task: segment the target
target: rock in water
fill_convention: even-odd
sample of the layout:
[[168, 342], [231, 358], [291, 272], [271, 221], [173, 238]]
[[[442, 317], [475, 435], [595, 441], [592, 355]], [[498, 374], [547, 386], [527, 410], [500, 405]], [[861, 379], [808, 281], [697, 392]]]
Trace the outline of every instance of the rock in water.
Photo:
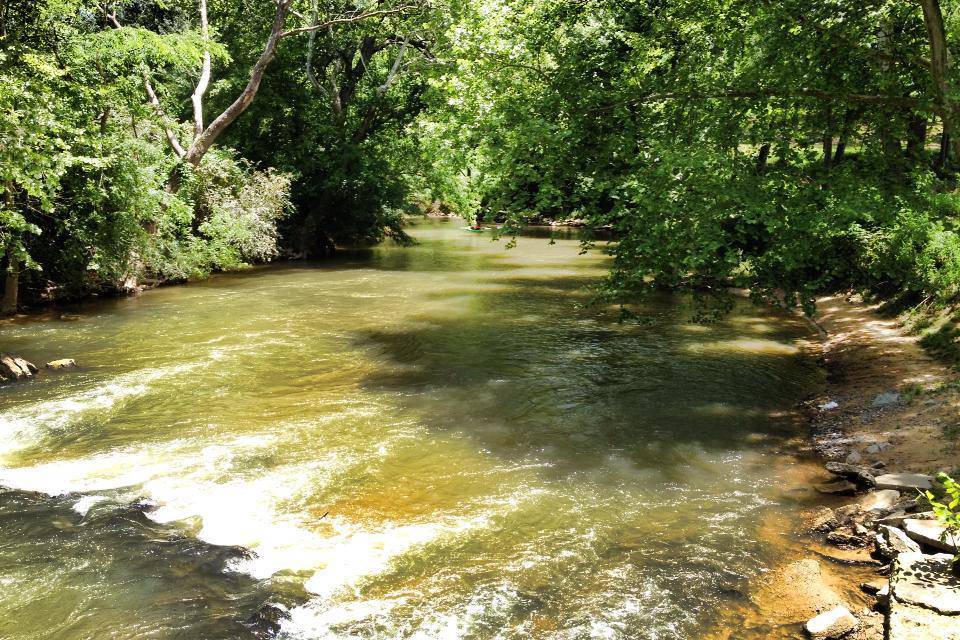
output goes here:
[[897, 504], [901, 494], [896, 490], [888, 489], [884, 489], [867, 494], [860, 502], [861, 508], [866, 511], [887, 511], [892, 509]]
[[814, 640], [833, 640], [841, 638], [854, 631], [858, 628], [859, 624], [856, 618], [844, 607], [840, 606], [823, 613], [808, 621], [805, 626], [806, 633]]
[[953, 640], [960, 637], [960, 579], [951, 572], [952, 557], [948, 554], [926, 555], [919, 553], [904, 553], [899, 555], [894, 564], [890, 579], [889, 613], [887, 623], [889, 640]]
[[45, 363], [46, 368], [51, 369], [61, 369], [77, 367], [78, 366], [75, 360], [71, 359], [60, 359]]
[[960, 536], [955, 537], [947, 532], [947, 527], [936, 520], [923, 520], [910, 518], [903, 521], [903, 527], [907, 536], [919, 543], [927, 545], [940, 550], [952, 552], [956, 551], [956, 543], [960, 541]]
[[836, 495], [853, 495], [857, 490], [857, 486], [847, 480], [842, 479], [831, 483], [823, 483], [815, 485], [815, 489], [821, 493]]
[[812, 531], [820, 533], [827, 533], [839, 527], [840, 523], [836, 517], [832, 509], [824, 506], [814, 517], [811, 526]]
[[826, 470], [835, 475], [843, 477], [854, 482], [859, 486], [868, 487], [874, 486], [875, 482], [874, 476], [870, 469], [852, 464], [836, 462], [828, 462], [825, 466]]
[[932, 477], [921, 474], [899, 473], [890, 473], [878, 476], [875, 479], [877, 489], [893, 489], [904, 492], [908, 492], [915, 495], [917, 491], [932, 489]]

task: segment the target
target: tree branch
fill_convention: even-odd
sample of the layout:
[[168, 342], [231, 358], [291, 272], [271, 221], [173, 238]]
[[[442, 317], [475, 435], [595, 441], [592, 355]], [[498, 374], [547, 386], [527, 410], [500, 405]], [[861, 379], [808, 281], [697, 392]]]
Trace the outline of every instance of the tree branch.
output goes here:
[[191, 97], [194, 115], [194, 136], [200, 136], [204, 130], [203, 121], [203, 97], [208, 88], [211, 76], [211, 58], [209, 48], [209, 30], [207, 16], [207, 5], [206, 0], [199, 0], [199, 7], [201, 27], [201, 33], [204, 44], [204, 48], [200, 78]]
[[836, 94], [821, 90], [809, 89], [782, 90], [776, 89], [756, 89], [754, 90], [726, 90], [711, 92], [675, 92], [653, 93], [617, 104], [599, 107], [595, 110], [609, 111], [617, 106], [675, 100], [695, 100], [753, 98], [812, 98], [816, 99], [911, 108], [931, 108], [929, 102], [922, 99], [903, 96], [893, 96], [869, 94]]
[[[169, 144], [176, 155], [181, 159], [185, 157], [186, 153], [173, 130], [167, 125], [168, 119], [164, 111], [150, 80], [148, 72], [144, 71], [143, 76], [144, 87], [148, 98], [148, 102], [152, 105], [159, 118]], [[116, 17], [116, 13], [108, 11], [107, 5], [101, 5], [100, 9], [115, 29], [122, 29], [123, 27]]]
[[282, 32], [279, 37], [284, 38], [342, 24], [348, 24], [372, 18], [399, 14], [411, 9], [417, 8], [413, 5], [405, 5], [392, 9], [373, 11], [356, 14], [333, 19], [312, 25], [293, 29]]

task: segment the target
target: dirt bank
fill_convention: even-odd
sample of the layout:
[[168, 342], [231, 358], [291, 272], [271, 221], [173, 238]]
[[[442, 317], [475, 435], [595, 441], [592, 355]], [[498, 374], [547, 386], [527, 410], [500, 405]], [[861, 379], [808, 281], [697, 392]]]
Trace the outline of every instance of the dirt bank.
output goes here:
[[[824, 394], [809, 405], [815, 412], [814, 434], [817, 447], [824, 456], [835, 459], [856, 450], [866, 465], [882, 460], [891, 471], [934, 473], [938, 471], [955, 472], [960, 464], [960, 388], [957, 384], [958, 372], [935, 360], [920, 347], [916, 338], [909, 336], [892, 320], [879, 316], [876, 307], [835, 295], [818, 301], [818, 323], [827, 334], [822, 344], [822, 358], [828, 377]], [[820, 411], [816, 408], [831, 401], [838, 403], [837, 409]], [[894, 402], [892, 394], [900, 394]]]
[[780, 564], [760, 579], [751, 589], [749, 605], [740, 612], [741, 630], [734, 636], [724, 633], [722, 637], [804, 638], [803, 622], [838, 605], [846, 606], [860, 621], [862, 628], [845, 638], [860, 640], [880, 640], [883, 636], [883, 616], [873, 610], [874, 599], [859, 588], [862, 582], [884, 583], [884, 565], [871, 557], [872, 546], [844, 549], [832, 545], [811, 529], [825, 506], [840, 512], [861, 498], [851, 496], [839, 497], [812, 493], [812, 485], [837, 479], [823, 469], [824, 462], [851, 460], [862, 466], [882, 465], [885, 471], [928, 473], [943, 471], [957, 474], [960, 461], [960, 389], [957, 372], [932, 358], [892, 319], [883, 318], [875, 307], [855, 298], [835, 296], [819, 299], [816, 324], [822, 332], [821, 339], [806, 345], [821, 363], [826, 377], [821, 392], [803, 404], [810, 419], [811, 438], [786, 458], [781, 477], [784, 492], [806, 495], [807, 517], [801, 522], [762, 523], [761, 530], [770, 530], [766, 537], [782, 552]]

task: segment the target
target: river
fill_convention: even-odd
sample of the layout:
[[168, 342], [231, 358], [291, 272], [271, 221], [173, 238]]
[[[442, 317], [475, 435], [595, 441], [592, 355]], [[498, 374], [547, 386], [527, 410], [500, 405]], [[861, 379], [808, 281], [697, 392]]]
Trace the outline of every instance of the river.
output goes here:
[[82, 366], [0, 388], [0, 638], [21, 639], [248, 638], [264, 604], [282, 608], [280, 638], [596, 638], [655, 639], [704, 637], [745, 604], [749, 582], [778, 560], [761, 526], [797, 510], [778, 472], [779, 449], [803, 428], [790, 409], [814, 384], [817, 372], [796, 346], [809, 329], [790, 315], [742, 302], [721, 323], [690, 323], [691, 309], [668, 296], [650, 301], [635, 322], [621, 323], [616, 308], [593, 304], [590, 286], [603, 277], [607, 258], [567, 238], [523, 237], [515, 249], [464, 229], [461, 221], [416, 220], [410, 230], [419, 244], [353, 251], [325, 263], [276, 265], [147, 292], [136, 298], [82, 304], [66, 314], [0, 325], [1, 348], [39, 362], [69, 356]]

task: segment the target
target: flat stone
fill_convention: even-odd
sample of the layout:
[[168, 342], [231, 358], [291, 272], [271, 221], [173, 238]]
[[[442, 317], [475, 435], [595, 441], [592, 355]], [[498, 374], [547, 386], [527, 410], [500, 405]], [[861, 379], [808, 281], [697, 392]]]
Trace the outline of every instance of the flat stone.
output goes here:
[[889, 473], [875, 477], [876, 489], [893, 489], [904, 492], [916, 493], [918, 491], [924, 490], [932, 488], [932, 477], [923, 474], [901, 473]]
[[806, 623], [805, 629], [810, 638], [814, 640], [834, 640], [842, 637], [856, 630], [860, 626], [857, 620], [846, 608], [841, 606], [830, 610], [817, 616]]
[[960, 580], [951, 570], [952, 556], [948, 554], [925, 555], [917, 552], [900, 554], [895, 561], [890, 579], [891, 595], [897, 602], [920, 606], [950, 616], [960, 615]]
[[897, 503], [901, 495], [899, 491], [892, 489], [884, 489], [872, 492], [863, 497], [860, 501], [861, 508], [866, 511], [884, 511], [892, 509]]
[[865, 451], [871, 454], [875, 454], [879, 453], [892, 446], [889, 442], [879, 442], [878, 443], [874, 443], [866, 447]]
[[851, 495], [855, 494], [857, 490], [857, 486], [848, 480], [841, 479], [830, 483], [823, 483], [815, 485], [814, 488], [821, 493], [835, 495]]
[[908, 537], [906, 533], [900, 529], [886, 525], [881, 525], [876, 536], [876, 546], [878, 554], [887, 559], [895, 559], [900, 553], [916, 553], [921, 551], [920, 547], [915, 541]]
[[865, 593], [872, 595], [878, 594], [881, 590], [887, 586], [888, 582], [887, 580], [878, 579], [867, 582], [860, 583], [860, 589]]
[[918, 542], [940, 550], [954, 552], [957, 544], [951, 544], [959, 541], [953, 534], [946, 533], [946, 540], [942, 539], [948, 528], [937, 520], [904, 519], [903, 526], [907, 536]]
[[900, 394], [895, 392], [888, 392], [877, 395], [872, 403], [873, 408], [885, 407], [898, 404], [900, 400]]
[[882, 517], [875, 521], [877, 525], [886, 525], [897, 528], [901, 526], [904, 520], [910, 516], [905, 511], [897, 509], [887, 515]]

